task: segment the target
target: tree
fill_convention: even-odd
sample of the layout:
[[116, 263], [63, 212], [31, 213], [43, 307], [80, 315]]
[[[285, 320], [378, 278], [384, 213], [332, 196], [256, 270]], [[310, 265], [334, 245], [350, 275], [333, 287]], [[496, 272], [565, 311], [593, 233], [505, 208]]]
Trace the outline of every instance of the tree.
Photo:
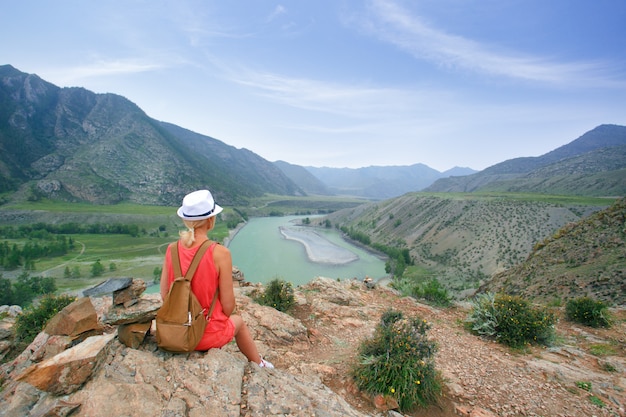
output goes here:
[[80, 278], [81, 276], [81, 274], [79, 266], [74, 266], [72, 269], [71, 274], [71, 278]]
[[0, 305], [14, 305], [14, 295], [11, 282], [8, 278], [3, 278], [0, 274]]
[[105, 269], [103, 265], [101, 264], [100, 260], [97, 260], [96, 262], [92, 264], [91, 269], [91, 275], [92, 277], [96, 277], [100, 276], [104, 273]]
[[162, 272], [162, 267], [155, 267], [153, 271], [153, 282], [155, 283], [159, 283], [160, 281], [161, 276]]

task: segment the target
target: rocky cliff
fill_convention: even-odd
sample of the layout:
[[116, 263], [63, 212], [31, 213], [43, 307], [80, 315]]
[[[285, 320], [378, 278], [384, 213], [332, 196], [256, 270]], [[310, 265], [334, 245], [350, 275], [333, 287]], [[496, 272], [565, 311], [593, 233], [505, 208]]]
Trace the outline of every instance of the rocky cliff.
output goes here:
[[[438, 345], [437, 364], [446, 386], [439, 403], [426, 410], [418, 410], [406, 415], [443, 417], [452, 416], [623, 416], [626, 397], [624, 336], [626, 328], [625, 311], [614, 311], [618, 320], [615, 328], [595, 330], [559, 323], [557, 330], [562, 343], [550, 349], [532, 349], [527, 352], [513, 352], [491, 341], [481, 339], [464, 331], [462, 322], [467, 311], [461, 304], [445, 310], [431, 308], [380, 286], [372, 288], [360, 282], [319, 278], [295, 290], [297, 303], [288, 315], [255, 303], [249, 296], [254, 286], [236, 288], [238, 310], [248, 324], [262, 354], [276, 365], [276, 369], [263, 369], [246, 361], [233, 344], [204, 353], [174, 355], [157, 350], [150, 319], [160, 304], [158, 296], [142, 295], [135, 297], [137, 290], [81, 298], [75, 303], [71, 313], [60, 313], [18, 358], [2, 367], [3, 385], [0, 400], [0, 416], [384, 416], [401, 416], [393, 408], [393, 402], [364, 396], [355, 389], [349, 374], [360, 342], [371, 335], [383, 312], [392, 307], [412, 316], [419, 316], [432, 323], [431, 336]], [[612, 352], [601, 354], [591, 347], [616, 346]], [[589, 401], [591, 394], [601, 402], [603, 407]], [[582, 381], [589, 383], [588, 390], [579, 387]]]

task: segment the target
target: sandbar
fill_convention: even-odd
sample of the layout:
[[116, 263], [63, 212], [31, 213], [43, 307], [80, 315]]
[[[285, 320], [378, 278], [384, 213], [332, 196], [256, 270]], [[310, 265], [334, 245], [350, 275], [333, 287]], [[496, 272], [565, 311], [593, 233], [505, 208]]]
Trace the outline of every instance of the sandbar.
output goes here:
[[314, 231], [303, 227], [286, 227], [282, 226], [278, 228], [285, 239], [297, 241], [302, 244], [306, 251], [308, 259], [312, 262], [318, 263], [333, 264], [339, 265], [349, 263], [359, 259], [358, 255], [345, 248], [339, 246], [331, 242], [327, 239]]

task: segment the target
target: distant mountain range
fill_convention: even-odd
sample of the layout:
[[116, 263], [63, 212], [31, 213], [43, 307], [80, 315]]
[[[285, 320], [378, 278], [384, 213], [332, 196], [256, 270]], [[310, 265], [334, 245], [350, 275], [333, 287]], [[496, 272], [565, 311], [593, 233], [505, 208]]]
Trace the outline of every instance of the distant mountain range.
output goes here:
[[539, 157], [525, 157], [508, 160], [471, 175], [441, 179], [425, 189], [425, 191], [453, 192], [496, 191], [523, 192], [534, 192], [550, 194], [599, 196], [626, 196], [626, 126], [610, 125], [601, 125], [569, 143]]
[[267, 193], [293, 196], [310, 194], [321, 195], [347, 195], [379, 200], [395, 197], [411, 191], [470, 191], [497, 190], [596, 195], [626, 195], [626, 126], [601, 125], [575, 141], [541, 157], [509, 160], [478, 172], [465, 167], [439, 172], [425, 165], [369, 167], [355, 169], [303, 167], [282, 161], [270, 162], [246, 149], [238, 149], [216, 139], [196, 133], [175, 125], [150, 118], [137, 106], [123, 97], [113, 94], [96, 94], [82, 88], [60, 88], [32, 74], [23, 73], [8, 64], [0, 67], [0, 195], [2, 200], [48, 198], [104, 204], [113, 204], [124, 201], [162, 205], [176, 205], [186, 192], [208, 186], [225, 205], [245, 205], [249, 199]]
[[[354, 169], [350, 168], [305, 167], [307, 171], [311, 173], [324, 184], [332, 194], [362, 197], [379, 200], [399, 196], [408, 192], [420, 191], [430, 185], [438, 179], [458, 175], [467, 175], [478, 172], [469, 168], [456, 167], [448, 171], [440, 172], [423, 164], [416, 164], [408, 166], [373, 166]], [[304, 185], [297, 183], [302, 187]]]

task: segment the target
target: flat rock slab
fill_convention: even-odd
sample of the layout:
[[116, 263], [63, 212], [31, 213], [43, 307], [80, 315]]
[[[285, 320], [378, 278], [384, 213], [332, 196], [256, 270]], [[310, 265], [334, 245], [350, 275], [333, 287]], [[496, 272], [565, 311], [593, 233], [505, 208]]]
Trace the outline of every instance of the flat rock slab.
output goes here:
[[99, 284], [94, 287], [87, 289], [83, 291], [83, 295], [87, 297], [90, 296], [96, 296], [112, 294], [115, 291], [121, 290], [128, 287], [132, 284], [133, 278], [128, 277], [126, 278], [113, 278], [103, 282]]

